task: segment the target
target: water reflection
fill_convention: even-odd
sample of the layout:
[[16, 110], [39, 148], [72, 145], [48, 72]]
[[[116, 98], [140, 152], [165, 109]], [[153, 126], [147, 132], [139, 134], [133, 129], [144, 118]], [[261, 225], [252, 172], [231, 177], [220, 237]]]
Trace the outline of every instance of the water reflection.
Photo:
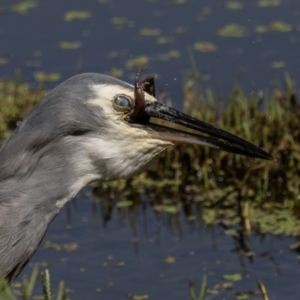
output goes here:
[[[198, 203], [182, 201], [179, 196], [170, 198], [162, 193], [160, 198], [142, 195], [135, 192], [119, 195], [110, 191], [105, 195], [97, 196], [99, 189], [86, 188], [64, 210], [52, 224], [41, 246], [25, 272], [29, 273], [34, 263], [44, 261], [52, 262], [50, 268], [54, 287], [61, 278], [66, 280], [67, 287], [71, 289], [70, 299], [82, 299], [82, 297], [109, 299], [119, 299], [131, 295], [149, 295], [151, 299], [189, 299], [189, 281], [192, 280], [198, 291], [203, 275], [207, 276], [207, 287], [209, 291], [205, 299], [229, 299], [250, 293], [251, 299], [260, 299], [256, 279], [261, 279], [266, 286], [270, 297], [277, 299], [296, 299], [300, 289], [299, 279], [300, 273], [299, 268], [294, 266], [299, 263], [295, 253], [287, 249], [288, 245], [294, 243], [296, 238], [255, 233], [250, 234], [243, 230], [243, 225], [236, 226], [236, 231], [227, 225], [206, 225], [203, 221], [203, 208]], [[52, 248], [45, 248], [46, 241], [64, 245], [78, 243], [78, 249], [73, 251], [60, 250], [56, 251]], [[174, 210], [173, 204], [169, 204], [172, 209], [166, 210], [158, 209], [157, 204], [162, 203], [183, 203], [179, 210]], [[97, 295], [101, 289], [101, 295]]]

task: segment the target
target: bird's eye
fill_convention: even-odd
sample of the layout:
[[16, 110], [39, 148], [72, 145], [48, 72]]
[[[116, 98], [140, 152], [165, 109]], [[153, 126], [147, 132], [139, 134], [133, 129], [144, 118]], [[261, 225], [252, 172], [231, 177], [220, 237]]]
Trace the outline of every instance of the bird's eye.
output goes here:
[[113, 102], [115, 109], [122, 111], [129, 111], [131, 108], [131, 99], [126, 96], [120, 95], [116, 97], [115, 97]]

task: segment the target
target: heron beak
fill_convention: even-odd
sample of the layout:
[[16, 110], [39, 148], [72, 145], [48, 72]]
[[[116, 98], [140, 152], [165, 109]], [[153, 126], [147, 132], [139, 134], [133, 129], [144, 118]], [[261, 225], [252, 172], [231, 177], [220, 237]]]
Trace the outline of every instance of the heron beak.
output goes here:
[[[196, 144], [205, 146], [250, 157], [272, 160], [274, 159], [267, 153], [258, 147], [234, 135], [188, 115], [166, 106], [159, 102], [148, 102], [140, 114], [140, 116], [131, 123], [131, 125], [141, 127], [152, 132], [157, 137], [163, 140], [170, 141], [176, 144]], [[151, 122], [152, 118], [159, 119], [180, 125], [183, 129], [177, 129], [154, 123]], [[192, 129], [193, 133], [186, 132], [185, 129]], [[210, 136], [200, 135], [204, 133]]]
[[[139, 78], [140, 73], [144, 68], [136, 74], [134, 85], [134, 91], [135, 105], [132, 111], [128, 115], [126, 121], [132, 126], [142, 128], [153, 134], [157, 138], [171, 142], [175, 144], [196, 144], [247, 156], [257, 158], [273, 160], [270, 155], [258, 147], [234, 135], [188, 115], [166, 106], [160, 102], [154, 101], [146, 101], [144, 94], [147, 93], [155, 98], [155, 82], [153, 77], [147, 78], [140, 83]], [[159, 119], [180, 125], [183, 129], [177, 129], [163, 125], [159, 125], [150, 121], [153, 119]], [[193, 133], [184, 130], [193, 130]], [[203, 133], [210, 136], [200, 135]]]

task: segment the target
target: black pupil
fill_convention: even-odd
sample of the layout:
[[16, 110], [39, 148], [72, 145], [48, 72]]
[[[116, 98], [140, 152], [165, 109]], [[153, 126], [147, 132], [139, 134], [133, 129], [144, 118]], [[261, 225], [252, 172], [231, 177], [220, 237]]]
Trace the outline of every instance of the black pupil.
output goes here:
[[126, 98], [122, 96], [118, 96], [116, 100], [117, 105], [121, 107], [128, 107], [129, 105], [129, 100]]

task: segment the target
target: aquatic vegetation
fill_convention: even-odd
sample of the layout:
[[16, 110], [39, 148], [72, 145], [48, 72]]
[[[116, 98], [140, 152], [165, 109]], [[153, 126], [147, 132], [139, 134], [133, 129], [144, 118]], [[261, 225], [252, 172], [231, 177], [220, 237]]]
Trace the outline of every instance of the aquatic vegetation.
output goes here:
[[168, 61], [172, 59], [176, 59], [180, 57], [181, 57], [181, 55], [180, 51], [176, 50], [170, 50], [169, 52], [165, 53], [159, 54], [158, 59], [164, 61]]
[[221, 37], [236, 38], [240, 38], [246, 35], [246, 29], [244, 26], [236, 24], [229, 24], [227, 25], [218, 30], [218, 35], [223, 36]]
[[271, 67], [275, 69], [284, 68], [286, 65], [284, 61], [276, 61], [278, 62], [273, 62], [271, 65]]
[[35, 80], [39, 82], [44, 82], [48, 81], [49, 82], [53, 82], [57, 81], [61, 78], [61, 74], [56, 72], [45, 72], [39, 71], [34, 73]]
[[199, 51], [202, 52], [215, 52], [217, 50], [218, 46], [210, 42], [196, 42], [194, 45], [194, 49]]
[[140, 35], [147, 36], [159, 36], [161, 34], [161, 30], [156, 28], [143, 28], [139, 31]]
[[0, 57], [0, 65], [7, 64], [10, 60], [8, 56], [4, 55], [3, 55], [1, 56]]
[[174, 42], [174, 38], [173, 37], [161, 36], [162, 37], [158, 37], [156, 41], [157, 43], [158, 44], [162, 45], [169, 44]]
[[257, 5], [259, 7], [265, 8], [272, 7], [276, 7], [281, 5], [281, 0], [258, 0]]
[[242, 9], [244, 6], [245, 5], [241, 2], [237, 1], [230, 1], [226, 3], [225, 6], [227, 9], [236, 10]]
[[293, 26], [282, 21], [275, 21], [267, 25], [259, 25], [255, 27], [255, 31], [258, 33], [267, 33], [272, 31], [285, 32], [289, 32], [293, 30]]
[[59, 48], [64, 49], [74, 50], [80, 48], [82, 45], [83, 44], [79, 41], [63, 41], [59, 43]]
[[21, 120], [26, 116], [33, 106], [35, 104], [46, 94], [43, 88], [36, 88], [34, 91], [30, 89], [29, 85], [21, 82], [21, 76], [17, 72], [13, 80], [6, 78], [0, 79], [0, 98], [2, 110], [1, 108], [0, 113], [0, 140], [8, 136], [10, 130], [14, 129]]
[[63, 21], [70, 22], [76, 20], [84, 20], [88, 19], [92, 17], [92, 13], [89, 11], [67, 11], [64, 15], [63, 19], [65, 20]]
[[111, 19], [111, 23], [114, 25], [115, 29], [122, 29], [126, 27], [127, 27], [131, 28], [135, 26], [135, 23], [133, 21], [129, 20], [125, 17], [114, 17]]
[[130, 69], [135, 68], [140, 68], [148, 64], [149, 62], [149, 58], [146, 56], [145, 56], [141, 55], [143, 56], [138, 56], [134, 58], [130, 59], [125, 62], [126, 68]]
[[[33, 299], [56, 300], [67, 300], [67, 292], [65, 286], [65, 284], [63, 280], [60, 281], [58, 287], [56, 297], [53, 297], [52, 291], [51, 284], [50, 274], [48, 269], [46, 269], [42, 272], [40, 272], [40, 268], [37, 264], [36, 266], [34, 266], [31, 274], [29, 278], [26, 275], [22, 277], [22, 282], [15, 281], [11, 286], [8, 286], [4, 279], [0, 279], [0, 300], [14, 300], [21, 299], [26, 300]], [[39, 283], [37, 278], [41, 277], [43, 291], [43, 295], [34, 295], [34, 289]]]
[[38, 5], [37, 1], [31, 0], [27, 0], [29, 1], [25, 1], [14, 4], [11, 6], [11, 10], [20, 14], [26, 14], [29, 10], [38, 6]]

